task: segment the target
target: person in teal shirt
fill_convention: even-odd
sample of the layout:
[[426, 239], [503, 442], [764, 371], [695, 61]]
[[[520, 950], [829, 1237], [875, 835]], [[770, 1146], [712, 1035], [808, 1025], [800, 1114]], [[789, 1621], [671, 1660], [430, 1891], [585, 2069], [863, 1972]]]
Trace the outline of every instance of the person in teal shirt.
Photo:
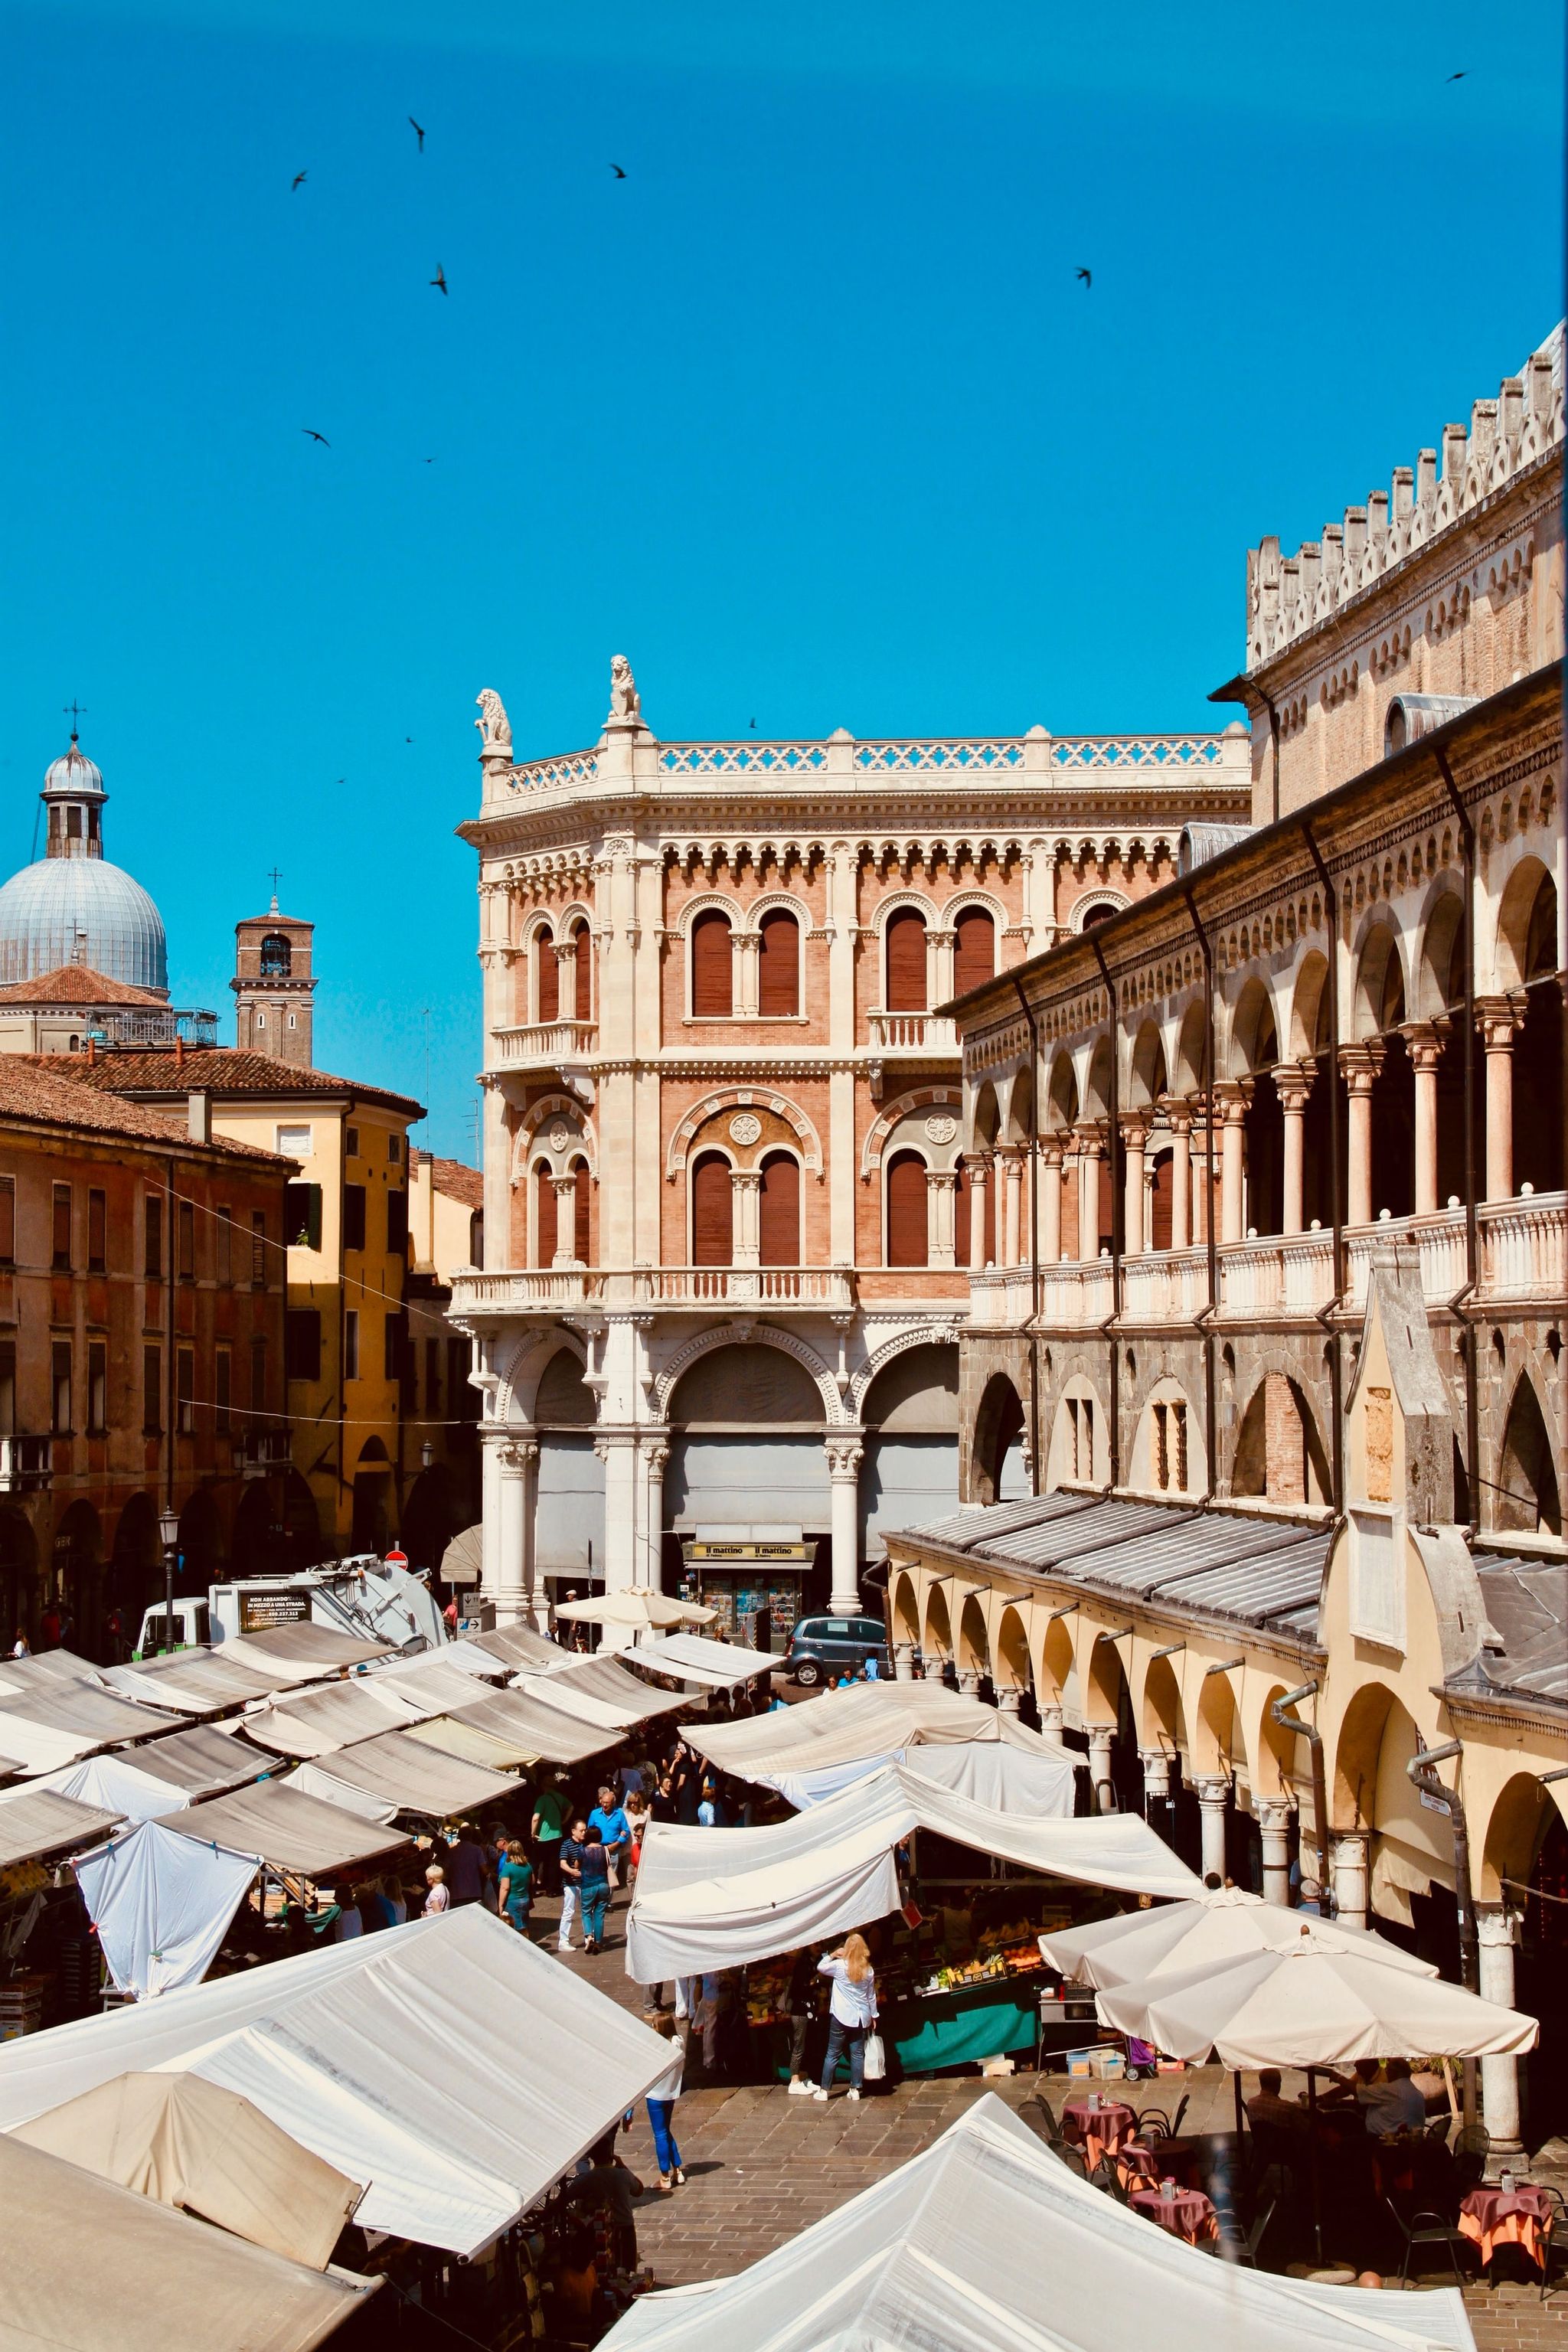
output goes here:
[[516, 1840], [510, 1842], [498, 1868], [498, 1890], [501, 1912], [516, 1930], [526, 1937], [529, 1931], [533, 1872], [522, 1844]]

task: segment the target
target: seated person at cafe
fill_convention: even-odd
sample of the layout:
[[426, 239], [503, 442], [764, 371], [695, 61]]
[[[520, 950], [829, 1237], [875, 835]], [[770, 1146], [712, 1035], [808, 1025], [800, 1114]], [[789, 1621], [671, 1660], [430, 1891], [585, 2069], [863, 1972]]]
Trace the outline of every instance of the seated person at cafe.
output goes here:
[[1360, 2106], [1368, 2137], [1384, 2139], [1408, 2131], [1423, 2131], [1426, 2121], [1426, 2104], [1422, 2094], [1411, 2079], [1410, 2067], [1405, 2059], [1395, 2057], [1388, 2059], [1381, 2069], [1384, 2079], [1379, 2080], [1379, 2062], [1370, 2059], [1356, 2060], [1354, 2082], [1343, 2082], [1327, 2095], [1322, 2104], [1329, 2106], [1354, 2102]]
[[1246, 2101], [1247, 2113], [1254, 2127], [1300, 2129], [1304, 2127], [1308, 2120], [1306, 2112], [1300, 2104], [1282, 2097], [1282, 2076], [1278, 2069], [1267, 2068], [1259, 2071], [1258, 2092]]

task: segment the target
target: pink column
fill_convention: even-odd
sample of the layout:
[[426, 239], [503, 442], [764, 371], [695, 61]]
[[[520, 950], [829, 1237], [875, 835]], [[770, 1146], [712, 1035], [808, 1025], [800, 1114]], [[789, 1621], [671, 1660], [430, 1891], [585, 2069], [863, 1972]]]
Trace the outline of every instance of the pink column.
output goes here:
[[1273, 1075], [1283, 1116], [1283, 1195], [1281, 1230], [1284, 1235], [1299, 1234], [1303, 1229], [1304, 1111], [1315, 1072], [1311, 1065], [1277, 1064]]
[[1415, 1077], [1415, 1171], [1414, 1202], [1415, 1215], [1429, 1215], [1437, 1211], [1437, 1071], [1448, 1026], [1447, 1022], [1405, 1024], [1402, 1029]]
[[1375, 1042], [1341, 1048], [1341, 1068], [1348, 1089], [1347, 1223], [1352, 1226], [1369, 1224], [1373, 1218], [1372, 1181], [1372, 1088], [1383, 1061], [1383, 1050]]
[[1041, 1228], [1040, 1249], [1042, 1262], [1047, 1265], [1057, 1265], [1061, 1255], [1062, 1190], [1063, 1152], [1059, 1142], [1041, 1142], [1038, 1154], [1039, 1167], [1037, 1181], [1041, 1186]]
[[1478, 1023], [1486, 1048], [1486, 1162], [1485, 1196], [1489, 1202], [1510, 1199], [1513, 1191], [1511, 1046], [1521, 1016], [1506, 997], [1482, 999], [1478, 1005]]
[[976, 1155], [965, 1161], [970, 1181], [969, 1208], [969, 1264], [972, 1272], [984, 1272], [985, 1265], [985, 1215], [988, 1171], [984, 1159]]
[[1100, 1139], [1096, 1129], [1082, 1129], [1078, 1131], [1079, 1155], [1079, 1255], [1081, 1261], [1093, 1261], [1099, 1256], [1099, 1164], [1100, 1154]]
[[1142, 1117], [1129, 1117], [1121, 1120], [1124, 1168], [1123, 1246], [1129, 1255], [1142, 1255], [1145, 1249], [1144, 1215], [1144, 1160], [1150, 1123]]
[[1192, 1244], [1192, 1117], [1186, 1108], [1172, 1103], [1165, 1107], [1173, 1138], [1172, 1205], [1171, 1248], [1182, 1251]]
[[1223, 1124], [1221, 1129], [1220, 1239], [1223, 1244], [1239, 1243], [1244, 1238], [1244, 1118], [1250, 1089], [1245, 1081], [1226, 1080], [1215, 1087], [1215, 1107]]

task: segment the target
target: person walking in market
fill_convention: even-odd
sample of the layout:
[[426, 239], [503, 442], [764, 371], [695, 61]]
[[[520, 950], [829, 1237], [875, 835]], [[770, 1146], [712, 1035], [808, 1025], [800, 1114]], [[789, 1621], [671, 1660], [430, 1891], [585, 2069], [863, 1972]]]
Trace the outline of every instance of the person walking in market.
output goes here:
[[529, 1932], [533, 1873], [521, 1841], [512, 1840], [508, 1843], [498, 1868], [497, 1878], [500, 1913], [525, 1938]]
[[789, 2095], [811, 2096], [813, 2086], [806, 2070], [806, 2044], [817, 2011], [817, 1971], [812, 1948], [806, 1946], [795, 1954], [782, 2010], [789, 2021]]
[[585, 1954], [601, 1949], [609, 1890], [608, 1868], [603, 1841], [586, 1821], [579, 1817], [572, 1824], [572, 1837], [562, 1844], [560, 1860], [564, 1886], [558, 1949], [571, 1950], [570, 1926], [574, 1909], [582, 1910]]
[[563, 1893], [559, 1847], [571, 1818], [571, 1805], [566, 1790], [564, 1773], [557, 1772], [552, 1784], [542, 1789], [532, 1813], [531, 1833], [534, 1843], [541, 1890], [551, 1895]]
[[867, 2037], [878, 2017], [875, 1977], [866, 1939], [858, 1933], [851, 1933], [838, 1951], [820, 1959], [817, 1973], [831, 1979], [828, 2041], [821, 2081], [813, 2096], [819, 2102], [827, 2102], [841, 2054], [847, 2051], [850, 2074], [849, 2099], [857, 2103], [860, 2099]]
[[597, 1835], [605, 1850], [608, 1884], [613, 1886], [621, 1884], [621, 1864], [629, 1853], [632, 1832], [628, 1817], [613, 1786], [606, 1782], [600, 1785], [597, 1804], [588, 1815], [588, 1829]]
[[685, 2052], [671, 2017], [661, 2014], [654, 2022], [654, 2029], [672, 2042], [672, 2063], [666, 2074], [651, 2086], [647, 2095], [647, 2107], [658, 2169], [660, 2191], [668, 2193], [676, 2186], [686, 2183], [680, 2152], [673, 2129], [674, 2108], [683, 2091]]

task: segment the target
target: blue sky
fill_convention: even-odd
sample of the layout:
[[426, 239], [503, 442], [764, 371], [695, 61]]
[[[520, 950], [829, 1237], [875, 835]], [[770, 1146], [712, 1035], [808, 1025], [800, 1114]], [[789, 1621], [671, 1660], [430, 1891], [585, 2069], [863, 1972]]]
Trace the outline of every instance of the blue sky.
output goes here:
[[1270, 529], [1294, 545], [1489, 394], [1560, 315], [1561, 9], [1531, 0], [1503, 15], [1436, 5], [1071, 8], [1026, 0], [742, 0], [416, 3], [413, 0], [57, 0], [0, 11], [9, 71], [4, 157], [8, 363], [0, 377], [7, 556], [0, 688], [0, 872], [29, 855], [38, 781], [74, 696], [110, 790], [110, 849], [159, 899], [179, 999], [228, 1009], [233, 921], [259, 908], [276, 861], [288, 910], [317, 919], [319, 1060], [425, 1096], [437, 1149], [467, 1151], [479, 1050], [472, 856], [451, 832], [477, 798], [473, 695], [495, 685], [525, 753], [591, 741], [605, 705], [609, 654], [627, 651], [660, 733], [926, 732], [1213, 725], [1205, 693], [1240, 664], [1245, 548]]

